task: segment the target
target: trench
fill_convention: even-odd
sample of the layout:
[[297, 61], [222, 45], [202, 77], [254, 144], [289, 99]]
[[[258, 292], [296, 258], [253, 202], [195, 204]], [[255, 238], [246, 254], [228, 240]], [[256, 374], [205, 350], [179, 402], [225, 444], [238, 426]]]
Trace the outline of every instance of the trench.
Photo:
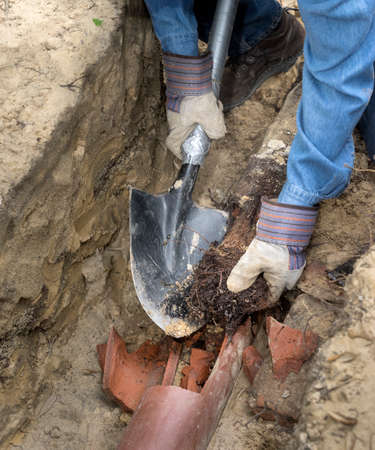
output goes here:
[[[24, 177], [4, 195], [0, 217], [0, 234], [2, 249], [0, 256], [1, 279], [0, 302], [1, 321], [0, 348], [0, 448], [45, 449], [115, 449], [131, 417], [102, 392], [96, 346], [106, 341], [110, 329], [114, 326], [124, 339], [130, 352], [136, 350], [146, 339], [161, 340], [164, 334], [146, 315], [137, 298], [130, 273], [128, 211], [128, 185], [153, 193], [162, 192], [169, 188], [176, 174], [178, 164], [165, 148], [166, 124], [160, 51], [142, 2], [125, 1], [125, 10], [119, 11], [118, 24], [111, 32], [110, 44], [95, 62], [87, 67], [78, 90], [65, 86], [67, 96], [76, 93], [76, 102], [66, 110], [51, 134], [43, 143], [43, 155], [36, 158]], [[294, 134], [294, 116], [299, 93], [292, 90], [301, 78], [301, 61], [293, 69], [266, 82], [248, 102], [226, 115], [227, 136], [213, 145], [201, 171], [194, 192], [194, 201], [204, 206], [237, 204], [249, 214], [254, 214], [255, 203], [247, 203], [259, 187], [250, 177], [257, 153], [278, 152], [279, 171], [273, 172], [266, 160], [258, 165], [261, 178], [268, 172], [268, 180], [279, 177], [285, 167], [286, 149]], [[249, 393], [245, 376], [241, 372], [220, 426], [210, 445], [210, 450], [229, 448], [234, 441], [236, 448], [282, 448], [290, 438], [290, 432], [276, 424], [255, 420], [249, 411]], [[341, 257], [344, 262], [364, 244], [361, 238]], [[277, 316], [282, 320], [288, 308], [286, 299]], [[259, 347], [266, 347], [264, 333], [258, 333]], [[268, 183], [265, 195], [275, 190], [275, 184]], [[367, 226], [367, 221], [357, 233], [361, 237]], [[291, 90], [288, 107], [282, 108]], [[332, 267], [338, 264], [326, 257]], [[326, 233], [332, 228], [328, 219]], [[317, 245], [312, 256], [322, 248]]]
[[[130, 418], [105, 397], [100, 388], [101, 376], [96, 357], [96, 345], [105, 342], [111, 327], [115, 326], [132, 352], [146, 339], [159, 340], [163, 335], [143, 311], [135, 294], [129, 266], [128, 185], [152, 192], [162, 192], [169, 188], [176, 174], [178, 164], [165, 148], [166, 127], [160, 51], [142, 2], [126, 2], [119, 27], [112, 33], [111, 44], [98, 61], [87, 69], [82, 79], [76, 104], [67, 111], [46, 142], [44, 154], [8, 196], [8, 214], [3, 220], [2, 284], [1, 383], [1, 441], [4, 446], [32, 449], [49, 448], [115, 448], [124, 425]], [[250, 157], [259, 149], [268, 128], [276, 116], [287, 94], [300, 77], [299, 65], [291, 71], [279, 77], [276, 82], [268, 83], [243, 107], [227, 115], [228, 134], [221, 142], [215, 143], [202, 169], [194, 191], [194, 200], [202, 206], [227, 205]], [[65, 85], [66, 93], [74, 91], [74, 85]]]

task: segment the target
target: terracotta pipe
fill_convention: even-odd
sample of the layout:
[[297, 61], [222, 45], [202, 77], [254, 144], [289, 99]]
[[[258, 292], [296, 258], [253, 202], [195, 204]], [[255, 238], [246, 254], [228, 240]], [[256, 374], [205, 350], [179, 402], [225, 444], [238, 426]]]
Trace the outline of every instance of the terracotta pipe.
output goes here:
[[226, 336], [214, 367], [200, 394], [174, 386], [154, 386], [147, 389], [131, 421], [127, 427], [118, 449], [123, 450], [201, 450], [206, 449], [230, 395], [235, 382], [241, 368], [243, 350], [250, 344], [251, 338], [250, 320], [244, 325], [240, 327], [229, 344]]
[[175, 341], [172, 341], [170, 346], [169, 355], [166, 367], [164, 373], [162, 381], [162, 386], [168, 386], [172, 384], [174, 380], [181, 353], [182, 349], [182, 344]]

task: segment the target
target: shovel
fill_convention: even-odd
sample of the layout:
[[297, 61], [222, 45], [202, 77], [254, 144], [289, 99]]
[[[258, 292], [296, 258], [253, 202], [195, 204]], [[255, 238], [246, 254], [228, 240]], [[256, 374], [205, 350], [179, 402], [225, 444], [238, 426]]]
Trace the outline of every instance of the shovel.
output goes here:
[[[130, 254], [132, 275], [137, 295], [146, 313], [166, 334], [179, 338], [189, 335], [204, 325], [204, 319], [183, 299], [192, 282], [192, 271], [212, 243], [221, 242], [226, 232], [228, 216], [226, 212], [215, 209], [199, 207], [192, 200], [192, 192], [201, 166], [209, 149], [210, 140], [201, 126], [198, 124], [182, 145], [182, 165], [175, 182], [168, 192], [156, 195], [152, 195], [130, 187]], [[209, 48], [213, 57], [212, 84], [217, 98], [237, 8], [238, 0], [218, 0], [209, 41]]]

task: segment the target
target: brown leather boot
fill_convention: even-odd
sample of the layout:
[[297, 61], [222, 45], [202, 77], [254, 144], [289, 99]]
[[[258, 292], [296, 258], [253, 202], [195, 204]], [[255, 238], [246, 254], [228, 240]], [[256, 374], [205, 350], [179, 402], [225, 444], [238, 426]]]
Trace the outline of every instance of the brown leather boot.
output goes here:
[[281, 72], [286, 72], [296, 61], [298, 57], [302, 52], [305, 33], [304, 28], [294, 16], [283, 10], [279, 24], [276, 29], [272, 31], [270, 35], [261, 41], [246, 53], [236, 57], [230, 58], [224, 70], [220, 95], [220, 99], [223, 103], [224, 111], [228, 111], [234, 107], [240, 105], [251, 96], [258, 87], [266, 80], [270, 77]]

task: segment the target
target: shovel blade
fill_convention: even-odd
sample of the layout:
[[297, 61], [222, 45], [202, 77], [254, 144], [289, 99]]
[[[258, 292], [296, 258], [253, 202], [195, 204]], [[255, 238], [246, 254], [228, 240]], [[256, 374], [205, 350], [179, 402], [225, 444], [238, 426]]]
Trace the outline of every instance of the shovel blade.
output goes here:
[[226, 212], [215, 209], [199, 207], [190, 199], [184, 199], [183, 214], [177, 210], [182, 207], [176, 205], [176, 192], [170, 192], [158, 195], [152, 195], [136, 189], [130, 189], [130, 234], [131, 242], [130, 249], [132, 274], [137, 295], [146, 313], [167, 334], [177, 338], [189, 335], [204, 325], [204, 319], [196, 316], [185, 301], [184, 295], [192, 281], [193, 268], [199, 263], [205, 252], [213, 242], [221, 242], [226, 232], [228, 216]]

